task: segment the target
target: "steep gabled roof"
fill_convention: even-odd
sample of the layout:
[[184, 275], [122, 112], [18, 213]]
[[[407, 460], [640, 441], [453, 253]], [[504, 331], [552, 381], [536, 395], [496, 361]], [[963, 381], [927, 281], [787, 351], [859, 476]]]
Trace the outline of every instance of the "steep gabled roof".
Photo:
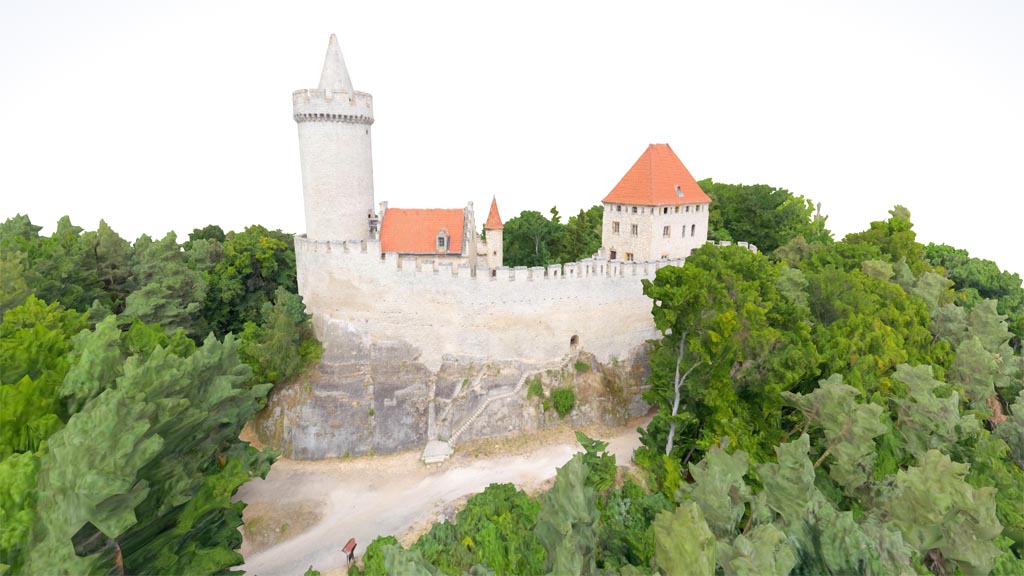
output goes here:
[[498, 230], [503, 229], [503, 224], [498, 209], [495, 198], [492, 196], [492, 202], [488, 216], [484, 226], [485, 230]]
[[448, 250], [442, 254], [461, 254], [463, 240], [464, 216], [464, 209], [411, 209], [389, 208], [385, 211], [381, 229], [381, 247], [383, 252], [393, 252], [409, 254], [438, 254], [436, 241], [437, 235], [441, 230], [445, 230], [449, 236]]
[[603, 203], [611, 203], [653, 206], [710, 203], [711, 199], [704, 193], [687, 169], [672, 150], [668, 144], [651, 144], [608, 195], [603, 199]]

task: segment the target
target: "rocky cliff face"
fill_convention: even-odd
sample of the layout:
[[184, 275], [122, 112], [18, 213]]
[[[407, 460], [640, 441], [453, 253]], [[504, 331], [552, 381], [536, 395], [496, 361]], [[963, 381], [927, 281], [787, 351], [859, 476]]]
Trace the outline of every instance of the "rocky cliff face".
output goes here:
[[646, 373], [645, 348], [629, 351], [628, 360], [612, 365], [601, 365], [586, 352], [572, 353], [555, 366], [537, 366], [513, 360], [484, 360], [446, 355], [436, 373], [420, 362], [418, 350], [403, 342], [373, 342], [367, 337], [333, 322], [324, 333], [324, 354], [319, 366], [297, 381], [275, 388], [266, 407], [256, 418], [255, 429], [260, 441], [281, 450], [286, 458], [313, 460], [364, 454], [382, 454], [421, 448], [430, 440], [458, 441], [510, 435], [552, 426], [562, 421], [551, 406], [548, 395], [555, 386], [573, 388], [577, 405], [566, 417], [575, 427], [593, 423], [618, 424], [647, 411], [648, 407], [638, 396]]

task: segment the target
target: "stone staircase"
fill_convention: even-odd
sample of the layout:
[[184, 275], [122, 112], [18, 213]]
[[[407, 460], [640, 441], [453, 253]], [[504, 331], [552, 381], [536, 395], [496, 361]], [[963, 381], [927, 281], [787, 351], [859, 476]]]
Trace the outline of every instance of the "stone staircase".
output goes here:
[[[432, 439], [424, 450], [422, 458], [425, 463], [437, 463], [442, 462], [451, 456], [460, 435], [467, 429], [485, 412], [492, 402], [510, 397], [519, 394], [527, 381], [537, 375], [541, 374], [550, 369], [546, 367], [524, 373], [512, 389], [498, 390], [492, 391], [475, 411], [456, 430], [446, 442]], [[556, 370], [560, 371], [566, 369], [575, 358], [576, 354], [568, 354], [558, 365]], [[485, 372], [483, 368], [470, 388], [478, 391]]]

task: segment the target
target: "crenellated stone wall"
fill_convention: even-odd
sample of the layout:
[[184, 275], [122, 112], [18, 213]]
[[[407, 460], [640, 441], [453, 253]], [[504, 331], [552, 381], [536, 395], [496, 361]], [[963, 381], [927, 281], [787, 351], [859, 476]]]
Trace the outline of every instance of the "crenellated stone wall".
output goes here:
[[317, 242], [298, 235], [295, 240], [299, 288], [320, 335], [328, 321], [338, 322], [378, 342], [403, 341], [418, 351], [423, 364], [436, 371], [445, 353], [488, 360], [515, 360], [530, 363], [548, 363], [564, 357], [576, 343], [605, 363], [624, 356], [657, 334], [652, 320], [650, 299], [643, 295], [641, 280], [653, 278], [658, 268], [684, 263], [681, 259], [650, 262], [623, 262], [598, 259], [545, 267], [487, 269], [385, 254], [382, 258], [379, 241]]

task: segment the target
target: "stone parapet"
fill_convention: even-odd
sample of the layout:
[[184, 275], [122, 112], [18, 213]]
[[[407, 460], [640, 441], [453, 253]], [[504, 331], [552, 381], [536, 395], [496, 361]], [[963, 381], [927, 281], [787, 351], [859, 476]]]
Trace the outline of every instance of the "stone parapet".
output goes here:
[[372, 95], [357, 91], [351, 92], [323, 90], [319, 89], [304, 89], [293, 92], [293, 117], [296, 122], [338, 122], [371, 125], [374, 121], [373, 113]]

